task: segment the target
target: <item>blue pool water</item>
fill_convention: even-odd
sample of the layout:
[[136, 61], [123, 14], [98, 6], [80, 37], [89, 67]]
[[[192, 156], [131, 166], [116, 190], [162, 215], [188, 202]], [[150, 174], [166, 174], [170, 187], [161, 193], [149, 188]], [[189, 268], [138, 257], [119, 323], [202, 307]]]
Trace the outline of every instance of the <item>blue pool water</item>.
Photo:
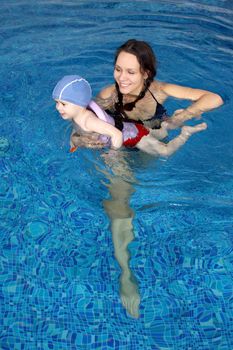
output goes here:
[[[75, 350], [88, 349], [110, 350], [233, 350], [233, 169], [232, 75], [233, 69], [233, 5], [231, 0], [109, 1], [42, 0], [2, 0], [1, 4], [0, 21], [1, 50], [0, 167], [1, 172], [0, 195], [1, 202], [0, 297], [0, 350]], [[215, 91], [223, 96], [226, 105], [204, 115], [208, 130], [195, 136], [170, 159], [156, 159], [140, 152], [123, 150], [115, 163], [109, 165], [108, 151], [81, 149], [70, 155], [68, 144], [70, 128], [56, 113], [51, 96], [51, 92], [57, 80], [65, 74], [80, 73], [90, 81], [95, 93], [104, 86], [112, 82], [112, 65], [115, 48], [131, 37], [149, 41], [155, 51], [159, 62], [158, 79], [171, 82]], [[128, 187], [130, 208], [134, 213], [134, 239], [129, 246], [131, 256], [129, 266], [138, 283], [141, 301], [139, 319], [131, 318], [122, 305], [119, 294], [119, 278], [121, 271], [115, 255], [108, 217], [104, 209], [104, 202], [110, 199], [109, 184], [117, 182]], [[167, 101], [166, 106], [170, 112], [185, 105], [179, 101]]]

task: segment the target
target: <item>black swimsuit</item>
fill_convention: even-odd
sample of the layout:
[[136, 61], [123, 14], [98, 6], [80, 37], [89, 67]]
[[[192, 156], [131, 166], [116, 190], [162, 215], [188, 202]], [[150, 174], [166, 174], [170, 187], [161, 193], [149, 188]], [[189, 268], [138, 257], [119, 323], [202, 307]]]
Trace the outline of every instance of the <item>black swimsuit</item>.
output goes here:
[[168, 116], [166, 110], [162, 104], [160, 104], [150, 90], [148, 88], [148, 90], [153, 98], [156, 102], [157, 103], [155, 113], [152, 117], [146, 120], [134, 120], [129, 118], [125, 112], [123, 116], [118, 114], [118, 113], [107, 110], [105, 111], [109, 114], [114, 118], [115, 122], [115, 126], [120, 130], [122, 130], [123, 125], [123, 121], [128, 122], [142, 124], [152, 129], [159, 129], [161, 126], [162, 121]]
[[154, 116], [146, 120], [143, 120], [143, 124], [153, 129], [159, 129], [161, 126], [162, 121], [168, 116], [167, 113], [167, 112], [164, 106], [158, 102], [158, 101], [149, 89], [148, 90], [153, 98], [156, 102], [157, 103], [155, 112]]

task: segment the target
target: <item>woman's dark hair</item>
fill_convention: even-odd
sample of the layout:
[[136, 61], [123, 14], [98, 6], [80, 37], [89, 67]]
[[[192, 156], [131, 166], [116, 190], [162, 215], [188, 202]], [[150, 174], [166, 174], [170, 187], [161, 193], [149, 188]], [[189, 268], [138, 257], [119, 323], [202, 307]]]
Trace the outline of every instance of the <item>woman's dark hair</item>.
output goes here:
[[156, 75], [157, 71], [157, 63], [155, 55], [151, 47], [148, 43], [134, 39], [130, 39], [122, 45], [116, 50], [114, 63], [116, 63], [117, 59], [119, 55], [122, 51], [125, 52], [135, 55], [140, 65], [141, 71], [143, 72], [147, 72], [148, 76], [148, 79], [151, 83]]
[[144, 84], [144, 88], [138, 96], [134, 102], [128, 103], [123, 106], [123, 96], [120, 91], [117, 83], [115, 83], [118, 96], [118, 102], [116, 102], [115, 107], [116, 112], [124, 115], [124, 110], [131, 111], [135, 106], [136, 102], [143, 98], [146, 92], [153, 80], [156, 75], [157, 71], [157, 61], [154, 53], [150, 45], [144, 41], [140, 41], [135, 39], [130, 39], [122, 45], [116, 50], [114, 63], [116, 64], [117, 59], [120, 53], [123, 52], [129, 53], [135, 55], [138, 61], [140, 66], [141, 72], [146, 72], [148, 76]]

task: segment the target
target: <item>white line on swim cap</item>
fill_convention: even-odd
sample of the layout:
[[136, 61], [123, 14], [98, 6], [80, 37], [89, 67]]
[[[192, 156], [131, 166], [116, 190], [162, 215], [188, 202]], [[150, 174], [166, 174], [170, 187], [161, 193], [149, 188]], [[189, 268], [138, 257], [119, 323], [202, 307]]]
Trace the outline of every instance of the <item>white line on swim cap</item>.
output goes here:
[[61, 99], [63, 91], [69, 86], [74, 83], [77, 82], [84, 80], [83, 78], [78, 78], [80, 79], [75, 79], [69, 83], [64, 86], [59, 95], [59, 100], [63, 99], [62, 98]]

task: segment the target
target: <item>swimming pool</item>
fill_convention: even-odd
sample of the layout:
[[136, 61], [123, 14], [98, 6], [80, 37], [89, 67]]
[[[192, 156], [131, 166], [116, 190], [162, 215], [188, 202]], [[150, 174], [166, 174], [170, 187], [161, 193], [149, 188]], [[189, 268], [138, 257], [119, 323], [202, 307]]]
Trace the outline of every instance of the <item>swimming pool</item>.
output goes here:
[[[233, 350], [233, 293], [232, 280], [233, 254], [232, 205], [233, 191], [232, 168], [233, 153], [232, 149], [232, 31], [233, 5], [229, 0], [155, 1], [73, 1], [41, 1], [13, 0], [1, 3], [1, 88], [0, 133], [1, 206], [0, 295], [1, 299], [0, 338], [0, 350], [94, 349], [147, 350]], [[194, 136], [181, 150], [167, 160], [153, 158], [140, 152], [122, 151], [117, 170], [104, 162], [106, 151], [82, 149], [71, 155], [68, 151], [69, 127], [57, 116], [51, 96], [54, 85], [63, 74], [81, 73], [91, 82], [95, 93], [102, 87], [112, 81], [112, 62], [115, 48], [131, 36], [151, 42], [159, 61], [158, 79], [212, 90], [222, 95], [226, 102], [224, 106], [203, 116], [208, 124], [208, 131]], [[131, 253], [130, 268], [137, 280], [141, 300], [139, 319], [131, 318], [122, 306], [119, 295], [119, 281], [120, 269], [114, 254], [114, 247], [107, 216], [102, 205], [109, 199], [109, 185], [116, 180], [130, 192], [130, 207], [134, 212], [134, 239], [129, 248]], [[166, 106], [170, 112], [181, 105], [178, 101], [168, 101]]]

